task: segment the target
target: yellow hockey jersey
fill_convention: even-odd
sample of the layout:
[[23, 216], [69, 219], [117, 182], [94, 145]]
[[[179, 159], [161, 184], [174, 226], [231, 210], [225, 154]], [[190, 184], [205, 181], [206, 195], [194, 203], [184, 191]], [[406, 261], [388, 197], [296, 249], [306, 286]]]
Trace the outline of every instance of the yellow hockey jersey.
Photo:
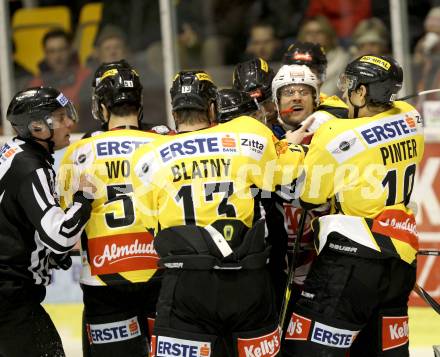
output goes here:
[[[208, 129], [185, 133], [170, 137], [163, 137], [138, 149], [133, 156], [131, 165], [136, 203], [142, 210], [142, 219], [145, 225], [156, 232], [169, 227], [183, 225], [196, 225], [204, 227], [223, 219], [240, 221], [247, 227], [251, 227], [254, 220], [254, 197], [259, 189], [274, 191], [278, 185], [291, 184], [296, 178], [305, 154], [304, 147], [295, 145], [289, 146], [285, 140], [278, 141], [264, 124], [250, 117], [242, 116], [231, 121]], [[224, 231], [225, 237], [228, 241], [228, 232]]]
[[136, 208], [133, 202], [133, 189], [131, 181], [131, 165], [130, 158], [136, 148], [162, 136], [152, 133], [126, 129], [104, 132], [95, 136], [81, 140], [71, 145], [66, 152], [61, 163], [58, 177], [61, 206], [65, 207], [70, 204], [71, 192], [75, 192], [78, 184], [80, 174], [85, 171], [97, 188], [92, 206], [92, 213], [81, 240], [82, 271], [80, 280], [82, 284], [93, 285], [108, 285], [145, 282], [152, 278], [156, 272], [158, 257], [153, 247], [152, 236], [143, 226]]
[[348, 107], [346, 103], [336, 95], [330, 96], [325, 95], [327, 94], [320, 93], [320, 101], [319, 105], [317, 109], [319, 111], [325, 111], [331, 114], [336, 117], [341, 118], [348, 118]]
[[[331, 201], [336, 212], [347, 216], [336, 215], [320, 218], [320, 241], [318, 251], [323, 248], [326, 236], [332, 232], [336, 231], [376, 251], [394, 251], [395, 255], [410, 263], [414, 260], [417, 243], [414, 218], [411, 211], [406, 208], [413, 189], [416, 168], [422, 158], [424, 150], [424, 139], [420, 114], [410, 105], [404, 102], [395, 102], [392, 108], [375, 116], [348, 120], [333, 119], [322, 125], [314, 135], [305, 161], [306, 177], [300, 198], [304, 206], [310, 208]], [[379, 229], [381, 225], [391, 229]], [[388, 235], [390, 240], [383, 237]], [[402, 230], [393, 230], [397, 227]]]

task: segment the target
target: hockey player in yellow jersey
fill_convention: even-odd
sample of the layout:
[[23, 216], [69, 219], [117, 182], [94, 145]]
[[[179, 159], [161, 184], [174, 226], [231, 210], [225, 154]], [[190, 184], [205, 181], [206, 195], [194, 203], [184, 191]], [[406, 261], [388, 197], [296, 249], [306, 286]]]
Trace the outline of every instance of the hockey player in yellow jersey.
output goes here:
[[[143, 209], [142, 218], [145, 226], [155, 233], [154, 244], [160, 258], [159, 265], [165, 269], [152, 342], [152, 355], [161, 356], [175, 355], [186, 356], [195, 355], [221, 357], [244, 355], [251, 352], [261, 356], [278, 356], [280, 342], [273, 292], [266, 266], [269, 248], [265, 241], [265, 226], [258, 210], [254, 211], [253, 195], [259, 187], [272, 191], [282, 183], [291, 184], [298, 175], [298, 167], [304, 159], [304, 148], [295, 144], [289, 148], [287, 142], [277, 140], [266, 126], [253, 118], [243, 116], [210, 128], [212, 108], [209, 79], [205, 72], [181, 72], [175, 78], [171, 91], [173, 114], [179, 134], [173, 137], [162, 138], [137, 150], [133, 156], [132, 165], [136, 204]], [[306, 135], [305, 128], [298, 132], [297, 143]]]
[[330, 201], [334, 212], [313, 222], [315, 245], [318, 255], [306, 280], [304, 290], [294, 309], [286, 335], [287, 356], [345, 356], [349, 348], [351, 356], [408, 356], [408, 324], [407, 301], [416, 279], [416, 256], [418, 240], [414, 215], [407, 206], [411, 197], [416, 169], [423, 156], [424, 142], [420, 114], [409, 104], [395, 100], [403, 81], [402, 69], [393, 58], [386, 56], [362, 56], [347, 65], [345, 72], [340, 79], [340, 86], [349, 108], [349, 120], [331, 120], [321, 126], [313, 137], [305, 162], [306, 178], [300, 198], [302, 206], [309, 209]]
[[133, 201], [133, 189], [130, 177], [130, 157], [136, 148], [153, 140], [160, 135], [138, 130], [142, 108], [142, 87], [137, 72], [124, 60], [103, 64], [97, 70], [95, 76], [95, 88], [92, 100], [94, 118], [108, 124], [108, 131], [77, 142], [68, 148], [60, 167], [60, 184], [61, 200], [64, 206], [70, 205], [68, 193], [75, 185], [77, 175], [81, 172], [86, 172], [92, 177], [98, 190], [92, 206], [92, 214], [81, 240], [81, 250], [82, 268], [80, 281], [83, 292], [85, 325], [83, 329], [83, 348], [85, 356], [148, 356], [149, 325], [155, 315], [155, 307], [160, 287], [160, 279], [157, 269], [158, 258], [153, 246], [152, 235], [145, 230]]

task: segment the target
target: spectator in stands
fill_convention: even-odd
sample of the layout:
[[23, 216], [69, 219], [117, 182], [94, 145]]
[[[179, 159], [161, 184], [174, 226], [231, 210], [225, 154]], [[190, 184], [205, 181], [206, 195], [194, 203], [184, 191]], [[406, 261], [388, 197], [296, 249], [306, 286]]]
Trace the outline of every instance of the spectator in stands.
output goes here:
[[145, 50], [151, 44], [161, 39], [159, 1], [129, 0], [107, 0], [103, 2], [103, 10], [101, 23], [99, 32], [100, 34], [107, 25], [113, 25], [123, 30], [127, 38], [129, 48], [134, 52]]
[[[15, 90], [18, 91], [26, 88], [27, 83], [31, 80], [33, 76], [31, 72], [30, 72], [18, 62], [16, 61], [14, 55], [13, 67]], [[16, 47], [14, 40], [12, 40], [12, 50], [14, 54], [15, 55]]]
[[350, 56], [338, 43], [338, 39], [335, 31], [328, 20], [328, 19], [322, 16], [315, 17], [306, 19], [303, 23], [298, 34], [298, 40], [304, 42], [319, 43], [325, 50], [328, 63], [327, 70], [326, 80], [322, 86], [321, 91], [329, 95], [333, 95], [338, 92], [337, 83], [339, 76], [344, 70]]
[[125, 34], [120, 28], [112, 25], [108, 25], [103, 27], [96, 40], [96, 44], [94, 52], [91, 59], [88, 62], [88, 67], [92, 69], [93, 71], [102, 63], [116, 62], [122, 59], [127, 59], [129, 55], [129, 51]]
[[306, 14], [307, 17], [314, 17], [320, 15], [325, 16], [329, 21], [335, 30], [338, 37], [344, 40], [349, 39], [358, 23], [364, 19], [371, 17], [372, 5], [372, 0], [309, 0], [309, 5]]
[[92, 54], [87, 60], [87, 66], [89, 70], [88, 75], [81, 88], [79, 95], [79, 117], [81, 119], [75, 129], [75, 131], [83, 133], [86, 132], [91, 132], [100, 129], [99, 122], [93, 119], [91, 112], [91, 84], [95, 70], [103, 63], [117, 62], [122, 59], [129, 59], [129, 50], [125, 33], [118, 26], [106, 25], [101, 30], [96, 38], [94, 50]]
[[72, 42], [70, 34], [61, 29], [53, 29], [47, 33], [43, 38], [42, 44], [44, 51], [44, 59], [39, 63], [40, 75], [32, 80], [28, 85], [32, 87], [37, 86], [51, 86], [60, 90], [76, 104], [79, 103], [79, 96], [81, 88], [83, 84], [90, 74], [90, 70], [79, 65], [78, 57], [72, 46]]
[[352, 37], [353, 43], [352, 53], [354, 58], [368, 54], [379, 56], [389, 54], [389, 33], [384, 23], [378, 18], [372, 18], [361, 21], [355, 30]]
[[[419, 80], [416, 84], [416, 91], [418, 91], [439, 88], [440, 84], [440, 7], [435, 7], [430, 10], [424, 22], [425, 34], [418, 42], [416, 46], [414, 55], [415, 73], [414, 78], [419, 78]], [[423, 100], [440, 100], [440, 96], [437, 92], [420, 98], [418, 105], [418, 109], [422, 109], [421, 106]]]
[[272, 24], [265, 22], [258, 22], [253, 25], [250, 30], [250, 35], [248, 43], [246, 50], [246, 55], [250, 58], [259, 57], [269, 62], [280, 61], [283, 53], [281, 46], [281, 42], [276, 36], [275, 30]]

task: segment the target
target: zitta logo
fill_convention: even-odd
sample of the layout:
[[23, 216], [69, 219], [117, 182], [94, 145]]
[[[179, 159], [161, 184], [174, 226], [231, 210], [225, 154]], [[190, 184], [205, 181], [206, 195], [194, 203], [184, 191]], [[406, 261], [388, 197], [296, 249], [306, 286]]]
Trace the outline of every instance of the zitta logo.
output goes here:
[[249, 156], [257, 160], [261, 158], [267, 142], [267, 139], [263, 137], [256, 135], [252, 135], [250, 134], [245, 136], [240, 135], [240, 139], [241, 147], [242, 154]]
[[211, 342], [205, 342], [174, 338], [162, 336], [156, 336], [155, 347], [156, 351], [153, 351], [153, 355], [157, 357], [177, 357], [175, 356], [184, 357], [211, 357]]

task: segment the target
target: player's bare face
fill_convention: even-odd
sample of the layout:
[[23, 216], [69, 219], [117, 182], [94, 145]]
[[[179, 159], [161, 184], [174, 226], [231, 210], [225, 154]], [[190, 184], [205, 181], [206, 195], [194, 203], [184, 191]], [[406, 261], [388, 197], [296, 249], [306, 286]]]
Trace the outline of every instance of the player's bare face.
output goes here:
[[295, 85], [297, 84], [286, 86], [280, 89], [280, 114], [283, 121], [287, 124], [294, 126], [298, 125], [314, 112], [314, 101], [313, 90], [310, 86], [304, 85]]
[[54, 128], [53, 133], [52, 141], [54, 142], [54, 150], [62, 149], [70, 144], [70, 136], [74, 123], [73, 119], [69, 116], [68, 111], [64, 108], [60, 108], [52, 113], [53, 127]]
[[348, 107], [348, 118], [354, 118], [355, 106], [361, 107], [365, 104], [365, 99], [356, 91], [351, 91], [350, 95], [349, 96], [348, 91], [349, 90], [345, 91], [342, 97]]

